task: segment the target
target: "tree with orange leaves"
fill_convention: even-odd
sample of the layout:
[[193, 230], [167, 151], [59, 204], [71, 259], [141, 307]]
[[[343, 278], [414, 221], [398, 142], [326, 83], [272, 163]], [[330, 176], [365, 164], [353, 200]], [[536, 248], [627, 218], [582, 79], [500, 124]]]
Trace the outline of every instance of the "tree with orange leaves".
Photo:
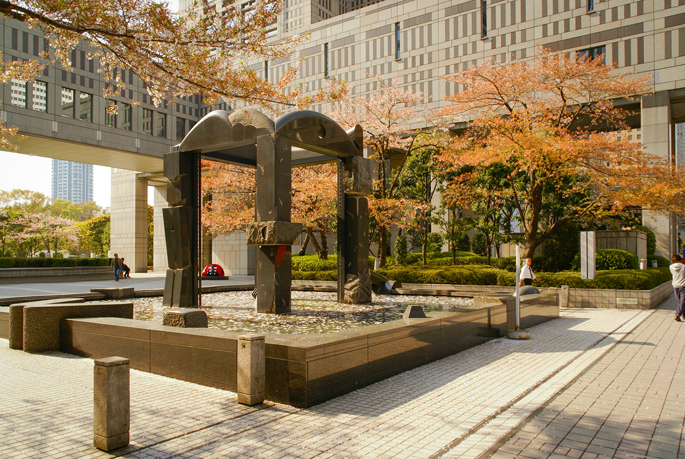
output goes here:
[[[52, 0], [0, 0], [0, 17], [24, 23], [41, 32], [50, 47], [38, 57], [26, 62], [0, 62], [0, 82], [13, 80], [31, 81], [48, 66], [57, 65], [67, 70], [72, 69], [71, 52], [77, 48], [87, 53], [87, 58], [95, 61], [97, 69], [107, 84], [103, 85], [103, 97], [124, 97], [127, 84], [121, 70], [130, 69], [143, 82], [155, 105], [183, 96], [201, 94], [205, 103], [211, 104], [220, 100], [255, 103], [272, 109], [280, 104], [291, 106], [303, 106], [337, 96], [345, 89], [344, 85], [335, 85], [313, 95], [302, 95], [300, 86], [293, 83], [298, 67], [286, 69], [278, 80], [266, 79], [246, 63], [252, 59], [271, 60], [289, 56], [294, 45], [304, 40], [305, 36], [268, 41], [269, 34], [277, 20], [281, 9], [281, 0], [267, 0], [255, 2], [247, 9], [239, 3], [226, 3], [222, 8], [218, 3], [201, 0], [183, 14], [172, 12], [167, 2], [148, 0], [84, 0], [74, 1]], [[0, 143], [16, 132], [0, 126]], [[13, 148], [10, 143], [1, 143], [3, 148]], [[116, 111], [116, 105], [110, 105], [112, 111]]]
[[[214, 236], [237, 230], [242, 230], [246, 223], [254, 221], [255, 177], [253, 169], [215, 162], [203, 161], [202, 193], [206, 200], [203, 207], [202, 219], [205, 229]], [[292, 196], [291, 221], [303, 224], [304, 230], [320, 258], [326, 258], [327, 252], [326, 234], [333, 230], [336, 212], [337, 192], [337, 172], [335, 163], [293, 168], [292, 173]], [[314, 232], [320, 233], [320, 243], [316, 239]]]
[[[634, 78], [628, 74], [617, 74], [614, 68], [603, 63], [602, 57], [586, 60], [573, 53], [568, 55], [539, 50], [534, 60], [526, 62], [486, 63], [445, 79], [459, 85], [461, 91], [447, 98], [450, 104], [442, 113], [456, 121], [467, 121], [465, 132], [455, 142], [454, 147], [441, 156], [442, 169], [452, 173], [447, 186], [447, 199], [466, 204], [484, 193], [498, 196], [502, 203], [513, 208], [525, 235], [525, 257], [531, 257], [537, 247], [565, 220], [586, 218], [597, 211], [643, 205], [653, 210], [680, 211], [683, 207], [685, 194], [679, 179], [666, 160], [645, 153], [640, 145], [610, 134], [599, 133], [597, 125], [609, 130], [626, 130], [626, 113], [613, 102], [618, 99], [630, 99], [647, 93], [650, 88], [648, 78]], [[483, 172], [495, 164], [502, 171], [500, 180], [482, 181]], [[483, 182], [494, 188], [484, 190]]]
[[329, 115], [344, 127], [349, 129], [358, 124], [363, 127], [365, 146], [370, 149], [370, 157], [376, 161], [378, 169], [378, 179], [374, 183], [374, 194], [369, 199], [369, 213], [378, 229], [379, 259], [381, 267], [386, 265], [386, 251], [391, 225], [408, 226], [415, 222], [416, 212], [422, 209], [423, 205], [419, 202], [403, 197], [400, 178], [410, 157], [416, 152], [434, 144], [436, 140], [434, 129], [430, 128], [429, 116], [423, 116], [421, 109], [424, 97], [423, 92], [412, 92], [404, 88], [399, 78], [385, 81], [381, 75], [373, 75], [376, 91], [368, 97], [353, 97], [349, 94], [341, 101], [336, 102], [334, 109]]

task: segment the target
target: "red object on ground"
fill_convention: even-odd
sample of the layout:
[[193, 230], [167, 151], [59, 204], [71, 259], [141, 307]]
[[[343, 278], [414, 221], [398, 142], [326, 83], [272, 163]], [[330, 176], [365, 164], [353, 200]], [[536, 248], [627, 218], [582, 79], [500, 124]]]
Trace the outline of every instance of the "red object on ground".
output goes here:
[[222, 277], [224, 276], [224, 272], [223, 268], [219, 265], [215, 264], [208, 264], [204, 269], [202, 273], [202, 277]]

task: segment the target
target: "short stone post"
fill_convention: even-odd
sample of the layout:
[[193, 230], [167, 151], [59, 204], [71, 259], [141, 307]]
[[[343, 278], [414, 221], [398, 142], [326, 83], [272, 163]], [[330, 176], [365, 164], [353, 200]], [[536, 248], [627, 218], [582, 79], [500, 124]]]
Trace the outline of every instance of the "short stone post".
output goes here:
[[238, 402], [250, 406], [260, 404], [265, 400], [265, 335], [249, 334], [251, 335], [239, 335], [237, 359], [238, 369], [237, 382]]
[[129, 445], [130, 414], [130, 378], [129, 359], [120, 357], [110, 357], [94, 360], [94, 447], [104, 451], [109, 451]]

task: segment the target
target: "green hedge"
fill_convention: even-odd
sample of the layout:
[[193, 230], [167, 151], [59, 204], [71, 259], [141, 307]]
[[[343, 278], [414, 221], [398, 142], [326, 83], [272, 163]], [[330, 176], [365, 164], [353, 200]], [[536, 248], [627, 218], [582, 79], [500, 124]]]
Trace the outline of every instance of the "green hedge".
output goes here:
[[327, 270], [325, 271], [292, 271], [292, 280], [314, 280], [337, 281], [337, 270]]
[[45, 258], [41, 257], [31, 258], [0, 257], [0, 268], [19, 268], [50, 267], [65, 267], [88, 266], [109, 266], [111, 262], [109, 258]]
[[[560, 287], [567, 284], [572, 288], [607, 289], [649, 290], [671, 280], [671, 275], [668, 268], [654, 268], [645, 270], [613, 270], [597, 271], [595, 279], [588, 280], [580, 279], [580, 272], [566, 271], [555, 273], [545, 273], [535, 274], [541, 281], [535, 284], [544, 287]], [[515, 286], [515, 273], [501, 272], [498, 276], [498, 285], [505, 286]]]
[[489, 266], [485, 265], [469, 265], [465, 266], [447, 266], [443, 267], [433, 266], [425, 268], [417, 266], [390, 266], [376, 270], [376, 272], [390, 279], [399, 281], [405, 283], [425, 283], [448, 284], [479, 285], [497, 285], [497, 276], [500, 271]]
[[[636, 254], [617, 249], [598, 249], [596, 252], [596, 268], [598, 271], [603, 270], [612, 270], [635, 269], [639, 269], [639, 262]], [[580, 253], [577, 253], [572, 262], [572, 269], [576, 270], [580, 270]]]
[[657, 266], [661, 268], [662, 267], [669, 267], [671, 263], [671, 262], [668, 258], [658, 255], [651, 255], [649, 256], [648, 257], [648, 267], [652, 267], [652, 261], [655, 260], [657, 261]]

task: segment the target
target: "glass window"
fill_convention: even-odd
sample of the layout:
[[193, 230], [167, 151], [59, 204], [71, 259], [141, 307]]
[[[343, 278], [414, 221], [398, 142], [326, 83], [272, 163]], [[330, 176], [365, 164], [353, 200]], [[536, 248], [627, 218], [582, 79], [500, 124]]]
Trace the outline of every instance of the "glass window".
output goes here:
[[75, 94], [74, 90], [66, 88], [61, 88], [61, 116], [70, 118], [74, 118], [74, 104]]
[[396, 23], [395, 24], [395, 59], [400, 59], [401, 42], [400, 41], [400, 23], [398, 22]]
[[157, 112], [155, 118], [155, 126], [156, 126], [155, 130], [156, 136], [166, 138], [166, 127], [167, 115], [163, 113]]
[[487, 27], [487, 1], [485, 0], [481, 0], [481, 21], [482, 19], [481, 25], [482, 29], [481, 30], [481, 37], [486, 39], [488, 30]]
[[186, 134], [185, 127], [185, 119], [176, 117], [176, 140], [182, 141]]
[[15, 79], [11, 79], [11, 105], [27, 108], [27, 85], [25, 81]]
[[142, 114], [142, 133], [152, 135], [152, 110], [148, 109], [143, 109]]
[[79, 119], [85, 121], [92, 122], [92, 95], [85, 93], [79, 93]]
[[32, 103], [32, 109], [36, 111], [45, 112], [47, 111], [47, 83], [39, 81], [35, 81], [33, 84]]
[[599, 58], [601, 55], [602, 59], [602, 63], [606, 65], [606, 46], [600, 46], [594, 47], [589, 49], [578, 51], [578, 58], [581, 62], [585, 62], [586, 60]]
[[117, 123], [117, 112], [115, 111], [116, 103], [108, 103], [105, 108], [104, 118], [106, 126], [116, 127]]
[[328, 43], [324, 43], [324, 76], [327, 78], [329, 75], [329, 47]]
[[124, 103], [122, 105], [122, 122], [121, 127], [122, 129], [132, 131], [132, 105]]
[[587, 11], [590, 12], [594, 11], [594, 0], [587, 0]]

